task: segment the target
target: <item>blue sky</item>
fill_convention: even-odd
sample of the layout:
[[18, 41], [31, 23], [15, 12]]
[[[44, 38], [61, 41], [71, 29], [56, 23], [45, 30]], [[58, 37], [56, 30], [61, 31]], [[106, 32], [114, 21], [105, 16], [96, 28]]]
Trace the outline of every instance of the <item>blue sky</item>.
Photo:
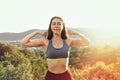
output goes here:
[[120, 29], [119, 26], [120, 28], [120, 1], [118, 0], [0, 0], [0, 33], [3, 32], [22, 32], [27, 30], [36, 28], [41, 29], [47, 29], [50, 21], [51, 17], [56, 16], [61, 16], [64, 20], [66, 24], [67, 27], [71, 27], [78, 28], [82, 27], [93, 28], [107, 28], [111, 27], [113, 29], [115, 28]]

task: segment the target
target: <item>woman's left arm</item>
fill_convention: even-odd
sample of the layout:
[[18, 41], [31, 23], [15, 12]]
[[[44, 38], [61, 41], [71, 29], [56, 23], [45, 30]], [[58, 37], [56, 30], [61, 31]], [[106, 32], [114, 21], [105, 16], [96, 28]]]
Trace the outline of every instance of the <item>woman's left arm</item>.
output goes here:
[[73, 47], [84, 46], [88, 46], [90, 43], [89, 39], [82, 34], [78, 32], [72, 30], [68, 30], [68, 35], [75, 35], [79, 37], [78, 39], [71, 39], [71, 41], [70, 46]]

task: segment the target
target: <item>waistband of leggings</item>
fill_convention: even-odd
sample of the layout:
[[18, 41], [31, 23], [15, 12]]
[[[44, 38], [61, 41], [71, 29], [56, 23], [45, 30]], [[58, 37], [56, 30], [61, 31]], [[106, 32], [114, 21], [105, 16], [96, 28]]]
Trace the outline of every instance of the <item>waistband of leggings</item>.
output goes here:
[[69, 73], [69, 71], [67, 69], [65, 72], [61, 73], [54, 73], [48, 70], [47, 72], [51, 74], [57, 75]]

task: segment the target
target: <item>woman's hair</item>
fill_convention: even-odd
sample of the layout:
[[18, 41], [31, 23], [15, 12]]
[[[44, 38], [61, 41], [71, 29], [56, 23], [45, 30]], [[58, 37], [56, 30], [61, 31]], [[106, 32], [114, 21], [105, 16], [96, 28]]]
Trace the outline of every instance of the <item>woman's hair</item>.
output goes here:
[[53, 37], [53, 33], [51, 29], [51, 24], [53, 20], [57, 18], [58, 19], [62, 21], [63, 25], [63, 29], [61, 33], [61, 38], [65, 40], [66, 39], [68, 38], [66, 29], [65, 24], [62, 18], [58, 16], [55, 16], [51, 18], [48, 30], [48, 35], [47, 39], [51, 40]]

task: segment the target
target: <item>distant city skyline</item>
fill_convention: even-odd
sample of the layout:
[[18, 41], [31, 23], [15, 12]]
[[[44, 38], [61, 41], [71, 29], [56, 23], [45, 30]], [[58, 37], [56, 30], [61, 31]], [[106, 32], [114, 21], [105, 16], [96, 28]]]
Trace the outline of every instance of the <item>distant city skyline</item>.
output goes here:
[[47, 29], [50, 21], [51, 17], [55, 16], [59, 16], [63, 18], [65, 22], [67, 27], [72, 28], [70, 27], [78, 28], [82, 28], [80, 27], [87, 28], [104, 28], [104, 27], [109, 29], [110, 27], [115, 28], [119, 28], [120, 26], [120, 9], [119, 11], [120, 5], [119, 6], [120, 2], [119, 0], [59, 0], [61, 1], [55, 0], [19, 0], [1, 0], [0, 3], [0, 33], [5, 32], [21, 32], [26, 31], [32, 29]]

